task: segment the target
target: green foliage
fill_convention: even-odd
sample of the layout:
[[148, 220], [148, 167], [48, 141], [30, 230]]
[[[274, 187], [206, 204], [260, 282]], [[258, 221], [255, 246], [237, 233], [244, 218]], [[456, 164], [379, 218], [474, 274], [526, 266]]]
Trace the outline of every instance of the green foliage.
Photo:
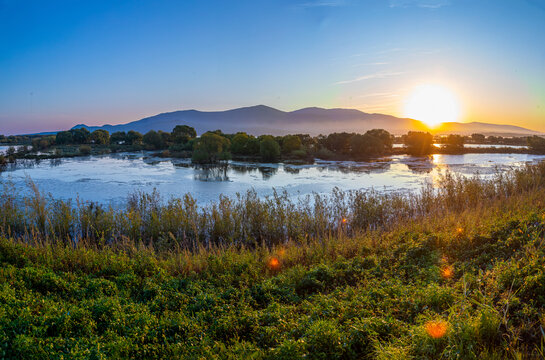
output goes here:
[[330, 134], [321, 142], [324, 147], [333, 152], [340, 154], [346, 155], [350, 153], [350, 140], [353, 135], [348, 133], [344, 132], [342, 133], [334, 133]]
[[128, 132], [126, 138], [126, 142], [131, 145], [137, 145], [142, 144], [143, 140], [143, 135], [136, 131], [131, 130], [129, 131]]
[[351, 151], [352, 156], [359, 158], [369, 156], [383, 155], [385, 151], [385, 147], [379, 137], [375, 137], [367, 133], [363, 135], [357, 134], [351, 137], [350, 141]]
[[232, 138], [231, 143], [231, 152], [236, 155], [251, 156], [255, 157], [260, 155], [260, 145], [259, 140], [254, 137], [243, 132], [239, 132]]
[[[52, 146], [52, 145], [56, 144], [56, 137], [52, 136], [42, 136], [44, 137], [40, 137], [32, 139], [32, 145], [33, 151], [38, 151], [45, 150]], [[15, 152], [13, 152], [14, 156]], [[23, 155], [25, 154], [20, 154]]]
[[208, 164], [215, 163], [221, 160], [227, 160], [231, 157], [228, 151], [230, 144], [229, 139], [215, 132], [206, 132], [194, 143], [194, 150], [192, 158], [192, 161], [196, 163], [206, 163]]
[[72, 133], [73, 144], [85, 144], [89, 142], [91, 134], [90, 133], [87, 129], [82, 127], [83, 128], [73, 129], [69, 131]]
[[171, 141], [176, 144], [180, 144], [183, 145], [187, 144], [190, 140], [196, 138], [197, 134], [194, 128], [191, 127], [186, 125], [177, 125], [173, 130], [171, 134]]
[[282, 142], [282, 152], [286, 154], [289, 154], [300, 149], [302, 144], [301, 145], [301, 140], [298, 136], [294, 135], [288, 135], [283, 137]]
[[91, 147], [87, 145], [81, 145], [78, 150], [79, 150], [79, 153], [86, 156], [91, 154]]
[[[347, 132], [329, 134], [327, 137], [319, 136], [317, 141], [321, 148], [316, 154], [319, 158], [335, 158], [335, 155], [345, 156], [349, 155], [353, 158], [358, 159], [373, 156], [379, 156], [387, 154], [392, 151], [393, 141], [393, 136], [388, 132], [382, 129], [374, 129], [368, 131], [364, 134], [346, 133]], [[328, 150], [329, 154], [323, 151], [324, 148]]]
[[260, 143], [260, 152], [261, 160], [265, 162], [278, 162], [280, 158], [281, 151], [280, 146], [276, 140], [269, 135], [259, 137]]
[[409, 154], [418, 156], [431, 154], [433, 149], [433, 137], [430, 133], [410, 131], [404, 138], [405, 146]]
[[124, 132], [122, 132], [118, 131], [120, 132], [115, 132], [111, 134], [110, 138], [110, 142], [113, 144], [124, 144], [127, 140], [127, 134]]
[[56, 134], [56, 143], [60, 145], [65, 144], [71, 144], [73, 143], [73, 139], [72, 132], [68, 131], [61, 131]]
[[110, 143], [110, 136], [108, 131], [100, 129], [98, 129], [91, 133], [90, 139], [94, 144], [101, 145], [106, 145]]
[[144, 144], [148, 146], [152, 149], [160, 149], [164, 148], [165, 144], [164, 140], [160, 133], [153, 130], [151, 130], [144, 135], [142, 140]]

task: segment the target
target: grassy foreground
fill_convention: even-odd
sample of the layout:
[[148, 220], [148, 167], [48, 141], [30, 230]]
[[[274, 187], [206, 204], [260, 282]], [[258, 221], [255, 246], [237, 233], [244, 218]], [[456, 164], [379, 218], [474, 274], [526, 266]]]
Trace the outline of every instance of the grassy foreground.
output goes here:
[[[163, 248], [152, 242], [138, 241], [122, 236], [106, 243], [82, 239], [78, 244], [55, 239], [51, 233], [40, 233], [38, 227], [26, 229], [26, 236], [4, 236], [0, 241], [0, 358], [41, 359], [62, 358], [66, 359], [141, 358], [236, 359], [241, 358], [304, 359], [505, 359], [543, 358], [545, 353], [545, 164], [511, 173], [503, 185], [453, 180], [435, 198], [435, 204], [417, 214], [371, 228], [368, 224], [351, 231], [333, 228], [317, 236], [263, 243], [209, 242], [197, 236], [200, 246]], [[358, 218], [349, 210], [347, 223]], [[423, 204], [419, 203], [404, 209], [410, 212]]]

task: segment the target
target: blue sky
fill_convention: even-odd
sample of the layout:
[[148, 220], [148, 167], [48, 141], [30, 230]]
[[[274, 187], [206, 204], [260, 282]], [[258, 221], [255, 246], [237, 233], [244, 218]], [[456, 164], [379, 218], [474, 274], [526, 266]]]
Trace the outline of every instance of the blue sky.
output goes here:
[[100, 1], [40, 1], [0, 0], [0, 133], [24, 133], [68, 128], [78, 123], [93, 125], [128, 122], [158, 113], [184, 109], [217, 110], [261, 104], [289, 110], [310, 106], [355, 108], [368, 112], [378, 112], [403, 116], [403, 101], [416, 85], [428, 83], [440, 84], [455, 93], [463, 107], [461, 120], [516, 124], [545, 132], [545, 0], [382, 0], [366, 1], [346, 0], [258, 1]]

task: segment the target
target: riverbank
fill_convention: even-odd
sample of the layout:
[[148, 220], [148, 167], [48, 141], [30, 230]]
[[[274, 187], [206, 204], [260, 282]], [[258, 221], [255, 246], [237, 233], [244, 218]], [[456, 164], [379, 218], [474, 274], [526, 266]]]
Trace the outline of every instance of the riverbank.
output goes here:
[[[251, 229], [259, 224], [280, 232], [299, 224], [320, 223], [316, 213], [309, 220], [298, 213], [277, 212], [285, 207], [241, 210], [241, 231], [229, 236], [220, 236], [231, 229], [222, 206], [216, 207], [217, 217], [207, 215], [214, 225], [203, 233], [218, 236], [216, 242], [199, 241], [189, 249], [171, 228], [160, 242], [147, 232], [150, 226], [171, 223], [163, 211], [156, 213], [154, 204], [143, 199], [139, 210], [149, 214], [135, 229], [137, 238], [125, 235], [108, 242], [108, 214], [91, 208], [76, 227], [86, 224], [97, 233], [74, 244], [57, 235], [40, 236], [41, 226], [50, 224], [55, 230], [64, 208], [58, 204], [51, 213], [38, 202], [28, 203], [37, 210], [25, 235], [0, 239], [0, 350], [5, 358], [165, 358], [371, 359], [444, 358], [483, 359], [543, 357], [545, 292], [545, 164], [501, 175], [503, 180], [484, 182], [450, 179], [435, 196], [376, 203], [375, 198], [364, 199], [342, 218], [339, 212], [335, 228], [323, 229], [322, 236], [304, 231], [288, 238]], [[9, 209], [3, 196], [2, 229], [22, 215], [16, 208]], [[378, 226], [361, 222], [373, 218]], [[191, 211], [180, 212], [191, 218]]]

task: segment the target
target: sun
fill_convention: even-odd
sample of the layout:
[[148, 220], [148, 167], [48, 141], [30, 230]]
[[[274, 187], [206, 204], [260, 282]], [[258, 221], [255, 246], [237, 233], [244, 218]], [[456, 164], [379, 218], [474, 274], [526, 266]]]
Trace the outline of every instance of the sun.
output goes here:
[[457, 121], [460, 115], [460, 104], [455, 94], [448, 89], [439, 85], [427, 84], [416, 87], [407, 99], [405, 103], [404, 114], [405, 117], [412, 118], [424, 122], [428, 127], [433, 128], [444, 122], [452, 122]]

